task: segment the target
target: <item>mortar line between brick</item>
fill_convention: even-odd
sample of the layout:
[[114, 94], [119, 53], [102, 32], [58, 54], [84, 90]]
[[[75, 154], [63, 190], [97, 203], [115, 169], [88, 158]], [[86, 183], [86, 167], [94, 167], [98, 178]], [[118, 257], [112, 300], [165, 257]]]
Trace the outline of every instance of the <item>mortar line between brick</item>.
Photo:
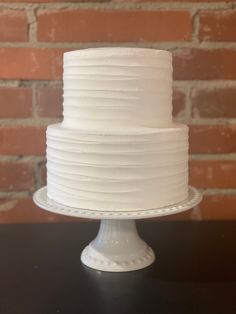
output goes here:
[[168, 2], [170, 3], [162, 2], [153, 3], [149, 2], [144, 3], [130, 2], [121, 2], [111, 1], [109, 2], [86, 2], [74, 3], [76, 2], [56, 3], [16, 3], [8, 2], [0, 3], [0, 8], [23, 9], [27, 8], [34, 9], [81, 9], [92, 9], [96, 10], [101, 9], [121, 9], [154, 10], [160, 9], [167, 10], [190, 10], [192, 9], [213, 10], [220, 9], [218, 10], [227, 9], [231, 9], [232, 7], [231, 3], [218, 3], [220, 2], [210, 3], [198, 2], [194, 3], [190, 2]]
[[202, 189], [198, 189], [202, 191], [204, 195], [236, 195], [236, 189]]
[[[185, 90], [186, 86], [198, 88], [202, 88], [209, 89], [221, 87], [236, 87], [236, 80], [178, 80], [174, 80], [173, 83], [174, 88], [178, 88], [184, 90]], [[35, 84], [40, 87], [45, 86], [57, 86], [62, 87], [62, 79], [58, 80], [37, 80], [33, 79], [31, 80], [20, 79], [22, 80], [17, 79], [13, 79], [11, 80], [0, 80], [0, 87], [31, 87]]]
[[188, 86], [186, 93], [185, 104], [185, 118], [186, 116], [185, 122], [186, 124], [190, 124], [191, 120], [191, 107], [190, 98], [191, 86]]
[[195, 43], [199, 44], [198, 34], [199, 32], [199, 10], [195, 10], [192, 15], [192, 25], [193, 29], [192, 34], [192, 41]]
[[224, 125], [228, 126], [236, 124], [236, 118], [217, 118], [211, 117], [213, 118], [191, 118], [191, 120], [189, 122], [190, 125]]
[[17, 191], [5, 192], [0, 191], [0, 199], [6, 198], [7, 200], [16, 199], [21, 198], [19, 199], [25, 198], [27, 198], [33, 194], [27, 191], [15, 192]]
[[[31, 79], [33, 80], [21, 80], [20, 83], [20, 87], [31, 87], [35, 86], [35, 88], [40, 87], [47, 86], [53, 87], [57, 86], [58, 87], [62, 87], [62, 79], [60, 80], [35, 80]], [[1, 82], [0, 85], [1, 87]]]
[[176, 79], [173, 83], [173, 86], [177, 88], [179, 87], [181, 88], [186, 86], [186, 85], [196, 89], [199, 88], [206, 90], [210, 90], [218, 88], [234, 87], [235, 89], [236, 85], [236, 80], [184, 80], [176, 81]]
[[1, 155], [0, 158], [0, 162], [7, 162], [27, 163], [36, 163], [43, 162], [45, 160], [45, 156], [37, 156], [33, 155], [27, 156], [23, 156], [21, 155], [20, 157], [16, 155], [15, 156], [9, 155]]
[[36, 110], [36, 88], [35, 84], [36, 86], [35, 82], [33, 82], [32, 87], [32, 117], [36, 119], [38, 118]]
[[20, 84], [20, 80], [5, 80], [1, 79], [0, 82], [0, 87], [18, 87]]
[[13, 127], [22, 126], [22, 127], [26, 126], [32, 127], [30, 126], [37, 127], [45, 127], [49, 124], [57, 123], [61, 121], [61, 120], [49, 118], [28, 118], [24, 119], [0, 119], [0, 127]]
[[185, 51], [187, 49], [196, 49], [204, 51], [215, 50], [222, 50], [220, 49], [229, 50], [236, 50], [236, 42], [200, 42], [202, 43], [191, 41], [173, 41], [167, 40], [169, 41], [145, 42], [108, 42], [104, 41], [96, 42], [44, 42], [37, 41], [33, 42], [0, 42], [0, 48], [42, 48], [58, 49], [67, 50], [71, 49], [73, 50], [78, 49], [82, 49], [94, 47], [102, 47], [106, 46], [115, 47], [119, 46], [124, 47], [138, 47], [160, 49], [166, 49], [171, 51], [175, 54], [177, 52]]
[[[173, 87], [180, 90], [185, 91], [187, 87], [191, 87], [195, 89], [199, 89], [210, 90], [218, 88], [236, 88], [236, 80], [180, 80], [178, 80], [173, 81]], [[15, 79], [17, 80], [0, 80], [0, 87], [31, 87], [35, 84], [40, 87], [46, 86], [55, 87], [62, 87], [62, 79], [58, 80], [25, 80], [21, 80]]]
[[215, 160], [213, 161], [236, 161], [236, 153], [217, 154], [211, 154], [207, 153], [209, 154], [190, 154], [189, 156], [189, 160], [192, 161], [200, 161], [204, 160], [209, 161]]
[[[25, 119], [0, 119], [0, 127], [5, 127], [20, 126], [24, 127], [25, 126], [46, 127], [48, 124], [59, 123], [63, 120], [62, 119], [42, 118], [27, 118]], [[187, 119], [180, 118], [182, 119], [178, 119], [178, 121], [183, 121], [187, 124], [190, 125], [209, 126], [207, 125], [216, 126], [227, 126], [236, 125], [236, 118], [196, 118]]]
[[38, 162], [34, 164], [34, 187], [36, 191], [40, 186], [41, 184], [41, 182], [39, 167], [39, 162]]
[[26, 9], [27, 16], [28, 22], [28, 34], [29, 42], [32, 43], [37, 42], [37, 18], [35, 13], [35, 9]]

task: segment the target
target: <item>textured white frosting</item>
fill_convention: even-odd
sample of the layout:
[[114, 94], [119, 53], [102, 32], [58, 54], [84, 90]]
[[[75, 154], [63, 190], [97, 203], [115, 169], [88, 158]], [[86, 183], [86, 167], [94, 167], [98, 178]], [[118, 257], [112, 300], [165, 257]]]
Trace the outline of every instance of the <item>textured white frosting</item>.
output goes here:
[[133, 133], [129, 132], [104, 134], [97, 132], [88, 133], [87, 131], [66, 129], [60, 125], [50, 125], [47, 131], [47, 160], [48, 196], [58, 202], [69, 206], [82, 208], [110, 210], [132, 210], [154, 208], [179, 202], [187, 197], [188, 173], [188, 128], [183, 125], [175, 125], [171, 128], [165, 129], [141, 129]]
[[173, 123], [171, 114], [172, 108], [171, 100], [172, 96], [172, 58], [169, 52], [160, 50], [127, 48], [98, 48], [64, 53], [64, 118], [62, 123], [49, 126], [47, 130], [47, 183], [48, 197], [61, 204], [73, 207], [97, 210], [129, 210], [148, 209], [175, 204], [187, 198], [188, 192], [188, 127], [184, 125]]
[[172, 120], [172, 57], [171, 53], [166, 51], [149, 49], [119, 48], [97, 48], [64, 53], [64, 70], [63, 74], [64, 90], [64, 115], [63, 126], [70, 128], [75, 128], [82, 127], [87, 128], [102, 129], [108, 127], [114, 127], [118, 128], [129, 127], [153, 127], [168, 126]]

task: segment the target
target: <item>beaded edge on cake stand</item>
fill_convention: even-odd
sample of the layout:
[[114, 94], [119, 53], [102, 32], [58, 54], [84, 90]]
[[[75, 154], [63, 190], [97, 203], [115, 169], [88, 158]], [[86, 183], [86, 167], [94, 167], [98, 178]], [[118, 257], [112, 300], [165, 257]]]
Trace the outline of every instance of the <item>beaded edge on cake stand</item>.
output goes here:
[[47, 187], [45, 186], [35, 192], [33, 198], [35, 203], [40, 207], [49, 211], [69, 216], [85, 218], [98, 219], [137, 219], [157, 217], [161, 216], [170, 215], [182, 212], [191, 208], [197, 205], [202, 199], [202, 195], [196, 188], [189, 186], [188, 198], [181, 202], [172, 205], [154, 209], [142, 210], [136, 210], [126, 211], [128, 210], [120, 211], [110, 211], [96, 210], [84, 209], [66, 206], [58, 203], [52, 200], [47, 197]]

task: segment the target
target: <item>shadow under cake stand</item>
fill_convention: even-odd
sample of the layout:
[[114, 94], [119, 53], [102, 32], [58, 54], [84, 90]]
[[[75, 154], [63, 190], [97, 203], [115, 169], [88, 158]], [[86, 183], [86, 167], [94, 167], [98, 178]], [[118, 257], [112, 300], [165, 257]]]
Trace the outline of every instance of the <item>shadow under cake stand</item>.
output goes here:
[[102, 271], [119, 272], [131, 271], [144, 268], [152, 264], [155, 259], [155, 255], [153, 251], [139, 236], [136, 227], [135, 219], [151, 218], [175, 214], [185, 211], [194, 207], [201, 201], [202, 197], [199, 191], [189, 185], [188, 198], [181, 202], [173, 205], [160, 208], [147, 210], [117, 211], [108, 211], [83, 209], [70, 207], [62, 205], [53, 201], [47, 197], [47, 188], [44, 187], [35, 192], [33, 198], [35, 203], [40, 207], [51, 212], [75, 217], [97, 219], [101, 220], [99, 231], [96, 238], [84, 249], [81, 255], [81, 259], [82, 263], [91, 268]]

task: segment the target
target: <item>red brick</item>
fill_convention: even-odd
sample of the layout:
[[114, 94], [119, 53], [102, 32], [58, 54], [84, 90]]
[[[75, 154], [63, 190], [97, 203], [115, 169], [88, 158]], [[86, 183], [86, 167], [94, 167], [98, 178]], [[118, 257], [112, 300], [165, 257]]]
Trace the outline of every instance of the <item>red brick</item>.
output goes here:
[[187, 50], [182, 50], [176, 53], [173, 60], [174, 70], [174, 78], [178, 80], [197, 80], [226, 79], [236, 79], [236, 50], [232, 49], [215, 49], [211, 50], [191, 49], [185, 49]]
[[199, 39], [206, 41], [236, 41], [236, 11], [232, 10], [222, 10], [220, 11], [202, 11], [200, 15], [200, 22]]
[[65, 50], [61, 49], [37, 48], [0, 48], [0, 79], [31, 79], [42, 80], [61, 79], [62, 75], [62, 55]]
[[29, 88], [7, 87], [4, 87], [0, 88], [0, 118], [28, 118], [32, 116], [32, 90]]
[[199, 117], [204, 118], [236, 118], [236, 88], [216, 88], [218, 89], [208, 90], [201, 89], [196, 91], [191, 95], [192, 107], [192, 117], [197, 118]]
[[40, 10], [38, 16], [38, 39], [41, 41], [64, 42], [98, 42], [102, 41], [111, 42], [141, 42], [164, 41], [182, 41], [191, 40], [192, 26], [190, 13], [186, 11], [141, 11], [129, 10], [125, 11], [121, 10], [56, 10]]
[[36, 108], [38, 116], [41, 117], [61, 118], [63, 109], [62, 106], [63, 101], [62, 94], [62, 87], [54, 87], [50, 86], [48, 87], [38, 87], [36, 93]]
[[45, 155], [45, 131], [46, 133], [45, 127], [23, 126], [0, 126], [0, 154], [3, 155]]
[[26, 13], [22, 10], [13, 10], [3, 9], [1, 10], [0, 11], [0, 41], [27, 41], [28, 33], [28, 27]]
[[198, 219], [205, 220], [235, 220], [236, 218], [236, 206], [235, 208], [236, 200], [236, 195], [204, 195], [203, 200], [194, 210], [196, 213], [198, 217]]
[[79, 221], [79, 218], [69, 217], [65, 216], [48, 212], [45, 210], [41, 209], [34, 204], [32, 198], [21, 199], [0, 199], [0, 224], [9, 223], [38, 223], [49, 222], [53, 223], [56, 222], [60, 222]]
[[236, 125], [191, 125], [190, 128], [190, 152], [193, 153], [236, 153], [236, 140], [235, 142], [236, 135]]
[[3, 191], [16, 191], [33, 190], [34, 186], [34, 169], [33, 164], [24, 162], [1, 162], [0, 165], [0, 190]]
[[38, 170], [39, 176], [38, 181], [39, 179], [40, 186], [45, 186], [46, 184], [47, 178], [46, 180], [47, 175], [46, 168], [46, 162], [44, 161], [42, 162], [40, 162], [38, 166]]
[[174, 89], [173, 94], [173, 116], [176, 117], [182, 116], [184, 115], [185, 105], [185, 94], [181, 91]]
[[198, 188], [232, 188], [232, 189], [236, 188], [236, 161], [232, 160], [190, 160], [190, 184]]

